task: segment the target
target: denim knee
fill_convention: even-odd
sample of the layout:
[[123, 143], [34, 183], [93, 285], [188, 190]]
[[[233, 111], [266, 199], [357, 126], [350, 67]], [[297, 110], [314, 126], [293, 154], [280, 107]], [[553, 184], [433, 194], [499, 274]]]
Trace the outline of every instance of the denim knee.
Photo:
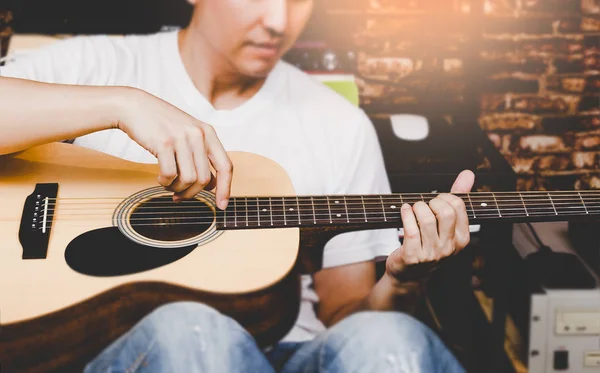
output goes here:
[[[205, 350], [208, 344], [212, 344], [211, 349], [234, 346], [239, 339], [251, 339], [250, 335], [237, 322], [207, 305], [194, 302], [175, 302], [158, 307], [144, 318], [140, 323], [140, 328], [163, 349], [171, 349], [180, 350], [185, 343], [190, 343], [200, 350]], [[191, 348], [190, 344], [186, 348]]]
[[[410, 372], [462, 372], [463, 370], [450, 352], [433, 331], [425, 325], [410, 315], [398, 312], [387, 312], [367, 311], [353, 314], [332, 327], [327, 334], [321, 350], [323, 356], [321, 364], [347, 365], [349, 371]], [[357, 368], [362, 366], [364, 370]]]
[[189, 373], [196, 372], [221, 371], [242, 372], [241, 368], [236, 366], [245, 361], [255, 371], [265, 371], [268, 363], [260, 351], [251, 335], [237, 322], [212, 308], [203, 304], [191, 302], [176, 302], [159, 307], [146, 316], [129, 331], [112, 344], [86, 366], [86, 373], [132, 371], [143, 366], [147, 372], [182, 372]]

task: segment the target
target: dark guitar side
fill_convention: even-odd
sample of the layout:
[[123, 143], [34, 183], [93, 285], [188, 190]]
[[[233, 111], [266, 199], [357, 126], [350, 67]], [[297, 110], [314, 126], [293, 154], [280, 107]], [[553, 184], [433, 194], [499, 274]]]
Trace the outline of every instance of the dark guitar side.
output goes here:
[[87, 301], [64, 310], [32, 321], [3, 326], [0, 332], [0, 369], [1, 373], [82, 372], [84, 365], [92, 359], [104, 348], [128, 330], [143, 317], [160, 305], [176, 301], [197, 301], [211, 306], [235, 319], [253, 335], [261, 345], [266, 346], [282, 338], [293, 325], [297, 317], [299, 307], [300, 285], [298, 271], [293, 270], [278, 283], [259, 292], [234, 296], [196, 292], [159, 282], [136, 283], [121, 286]]

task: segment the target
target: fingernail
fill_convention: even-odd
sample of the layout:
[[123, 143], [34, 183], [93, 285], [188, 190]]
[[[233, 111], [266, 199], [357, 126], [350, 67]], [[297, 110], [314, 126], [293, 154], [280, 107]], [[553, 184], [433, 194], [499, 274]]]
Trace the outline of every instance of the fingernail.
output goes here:
[[409, 204], [408, 203], [404, 203], [401, 208], [405, 210], [406, 210], [411, 208]]

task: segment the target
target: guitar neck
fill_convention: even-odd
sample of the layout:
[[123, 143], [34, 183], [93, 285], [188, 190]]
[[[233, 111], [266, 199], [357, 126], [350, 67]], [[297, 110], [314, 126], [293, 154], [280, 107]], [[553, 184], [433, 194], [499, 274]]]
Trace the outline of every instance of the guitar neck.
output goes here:
[[[365, 229], [385, 227], [401, 227], [400, 208], [405, 203], [413, 204], [419, 201], [427, 203], [437, 196], [437, 193], [401, 193], [399, 194], [373, 195], [289, 196], [251, 197], [232, 197], [226, 210], [217, 210], [217, 228], [221, 230], [259, 228], [346, 226], [351, 227], [361, 227]], [[562, 221], [574, 219], [594, 219], [600, 217], [600, 191], [554, 191], [550, 192], [481, 192], [454, 194], [464, 201], [470, 225], [493, 221], [519, 222]]]

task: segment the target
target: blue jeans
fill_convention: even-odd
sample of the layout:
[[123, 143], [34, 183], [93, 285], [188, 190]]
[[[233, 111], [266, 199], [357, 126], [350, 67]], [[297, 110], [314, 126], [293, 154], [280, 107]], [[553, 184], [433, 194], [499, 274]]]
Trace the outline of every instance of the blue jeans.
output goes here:
[[251, 335], [234, 320], [205, 305], [189, 302], [178, 302], [159, 307], [108, 347], [86, 367], [85, 373], [149, 372], [184, 373], [210, 372], [221, 373], [239, 372], [284, 373], [332, 373], [351, 372], [370, 373], [403, 372], [410, 373], [465, 372], [459, 363], [431, 330], [411, 316], [396, 312], [360, 312], [347, 317], [313, 340], [305, 342], [280, 342], [267, 352], [260, 349]]

